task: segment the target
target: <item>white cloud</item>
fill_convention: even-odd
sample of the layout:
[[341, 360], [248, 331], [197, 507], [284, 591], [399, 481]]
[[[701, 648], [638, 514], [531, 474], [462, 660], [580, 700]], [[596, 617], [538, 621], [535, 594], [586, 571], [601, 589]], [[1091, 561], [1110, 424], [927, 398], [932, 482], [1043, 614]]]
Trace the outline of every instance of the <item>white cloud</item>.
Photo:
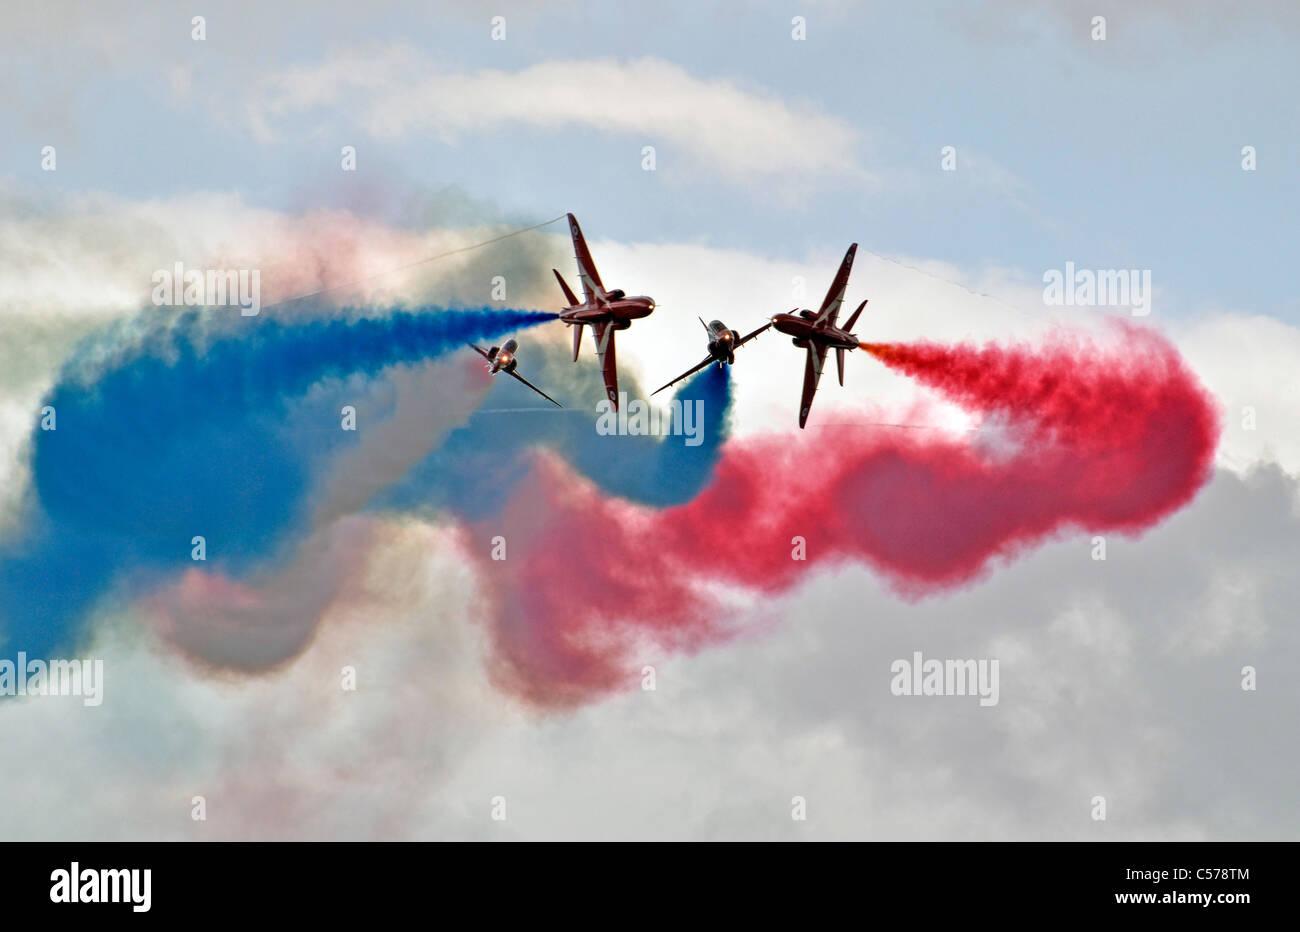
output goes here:
[[[15, 770], [0, 777], [0, 820], [6, 838], [805, 838], [1196, 838], [1295, 837], [1295, 762], [1286, 765], [1296, 694], [1293, 612], [1300, 533], [1291, 506], [1297, 483], [1257, 462], [1266, 458], [1300, 471], [1292, 380], [1300, 362], [1297, 330], [1270, 318], [1223, 314], [1168, 329], [1224, 405], [1257, 404], [1259, 430], [1238, 437], [1228, 423], [1218, 479], [1193, 504], [1139, 541], [1112, 540], [1107, 563], [1091, 562], [1086, 540], [1053, 543], [955, 596], [901, 604], [863, 569], [815, 578], [779, 602], [784, 623], [695, 656], [659, 658], [657, 692], [634, 692], [562, 717], [538, 720], [490, 688], [472, 578], [446, 532], [417, 520], [359, 519], [377, 548], [310, 565], [316, 539], [299, 552], [299, 571], [263, 593], [276, 605], [318, 594], [325, 605], [306, 651], [258, 678], [200, 676], [164, 645], [177, 634], [134, 614], [115, 619], [90, 648], [107, 660], [106, 704], [97, 710], [55, 700], [0, 701], [0, 724], [15, 758], [39, 752], [61, 768]], [[254, 210], [221, 196], [135, 205], [125, 202], [7, 221], [0, 234], [29, 247], [0, 317], [24, 351], [21, 393], [52, 378], [63, 342], [36, 329], [26, 286], [75, 318], [76, 301], [60, 294], [61, 256], [79, 250], [74, 296], [115, 289], [81, 325], [132, 311], [153, 255], [245, 255], [294, 258], [295, 285], [313, 279], [339, 255], [353, 271], [383, 271], [444, 244], [473, 241], [472, 230], [404, 235], [341, 214], [302, 219]], [[703, 354], [696, 314], [745, 328], [794, 305], [790, 278], [807, 277], [806, 307], [820, 301], [842, 246], [778, 258], [683, 244], [621, 244], [595, 238], [591, 246], [607, 283], [657, 296], [661, 309], [620, 336], [620, 362], [657, 386]], [[923, 272], [861, 255], [848, 299], [872, 298], [858, 330], [883, 339], [1029, 338], [1060, 322], [1093, 326], [1101, 312], [1043, 308], [1039, 284], [996, 269], [982, 274], [903, 256]], [[930, 656], [1002, 658], [1002, 701], [991, 711], [945, 699], [926, 704], [887, 695], [888, 662], [920, 648]], [[765, 336], [741, 352], [735, 373], [740, 430], [793, 430], [800, 357], [783, 338]], [[846, 389], [824, 388], [815, 418], [878, 402], [903, 407], [913, 390], [865, 356], [852, 357]], [[554, 306], [553, 285], [540, 275], [570, 256], [563, 234], [528, 236], [509, 251], [523, 302]], [[474, 293], [497, 254], [382, 280], [382, 289], [414, 298]], [[6, 383], [0, 437], [18, 469], [22, 405]], [[358, 525], [340, 521], [323, 531], [324, 543], [349, 544]], [[1247, 663], [1261, 668], [1261, 691], [1242, 693], [1238, 670]], [[1107, 795], [1111, 819], [1101, 826], [1087, 817], [1091, 795]], [[357, 665], [362, 689], [347, 696], [338, 687], [341, 666]], [[189, 798], [209, 797], [209, 823], [189, 821]], [[790, 821], [791, 796], [808, 797], [809, 822]], [[492, 823], [488, 801], [506, 795], [511, 819]], [[361, 460], [339, 466], [341, 483], [373, 469]], [[396, 419], [393, 431], [441, 430], [438, 424]], [[413, 372], [401, 390], [418, 398], [422, 375]], [[539, 339], [564, 341], [560, 327]]]
[[[82, 654], [104, 660], [104, 704], [95, 709], [61, 697], [0, 701], [7, 751], [59, 747], [57, 773], [43, 768], [9, 768], [0, 778], [0, 799], [25, 802], [0, 806], [0, 836], [35, 840], [105, 838], [205, 840], [291, 837], [311, 839], [408, 837], [444, 830], [456, 817], [421, 812], [433, 787], [440, 787], [472, 746], [510, 717], [510, 708], [482, 676], [482, 633], [465, 622], [471, 588], [446, 532], [408, 521], [372, 530], [385, 541], [362, 561], [343, 562], [337, 569], [346, 579], [345, 595], [332, 601], [312, 649], [273, 674], [256, 677], [203, 675], [160, 646], [147, 620], [123, 617], [107, 625]], [[191, 798], [205, 796], [208, 819], [199, 823], [190, 818]], [[342, 689], [344, 666], [356, 669], [356, 691]]]
[[[704, 343], [696, 317], [719, 318], [744, 333], [774, 313], [819, 304], [842, 253], [839, 246], [806, 256], [766, 256], [696, 245], [672, 244], [622, 244], [590, 239], [593, 255], [607, 285], [654, 296], [660, 305], [653, 315], [619, 337], [619, 364], [653, 390], [704, 356]], [[1014, 270], [994, 269], [972, 272], [947, 263], [905, 257], [879, 258], [860, 248], [846, 298], [846, 307], [870, 299], [855, 329], [863, 340], [1016, 341], [1037, 339], [1057, 327], [1097, 331], [1108, 319], [1106, 308], [1050, 307], [1043, 304], [1041, 282]], [[1277, 463], [1293, 474], [1300, 473], [1300, 382], [1300, 328], [1266, 316], [1219, 312], [1189, 322], [1158, 311], [1149, 318], [1124, 318], [1161, 329], [1172, 339], [1209, 390], [1222, 403], [1225, 416], [1217, 464], [1243, 474], [1261, 462]], [[769, 332], [738, 352], [734, 378], [736, 428], [740, 434], [785, 429], [795, 422], [802, 380], [802, 358], [785, 337]], [[925, 394], [862, 353], [849, 355], [844, 389], [825, 377], [809, 424], [883, 405], [897, 414]], [[796, 275], [806, 282], [806, 295], [798, 303], [790, 291]], [[956, 429], [968, 421], [949, 407], [944, 424]], [[1255, 429], [1243, 428], [1243, 408], [1255, 408]]]
[[1300, 329], [1268, 316], [1220, 312], [1177, 327], [1178, 343], [1191, 364], [1223, 404], [1224, 434], [1220, 450], [1220, 463], [1240, 471], [1258, 462], [1276, 462], [1292, 473], [1300, 473], [1300, 361]]
[[734, 181], [781, 181], [799, 187], [828, 178], [870, 181], [856, 154], [858, 133], [848, 124], [806, 103], [786, 102], [773, 93], [744, 88], [730, 79], [694, 77], [679, 65], [650, 57], [624, 63], [611, 59], [544, 62], [512, 72], [489, 69], [458, 73], [442, 71], [432, 62], [403, 46], [387, 46], [365, 53], [339, 54], [317, 65], [291, 67], [264, 81], [248, 106], [253, 129], [265, 138], [274, 134], [276, 122], [294, 113], [328, 106], [347, 112], [372, 137], [391, 140], [413, 134], [429, 135], [451, 144], [474, 133], [536, 129], [559, 131], [576, 129], [618, 134], [640, 145], [667, 145], [684, 152], [700, 164]]
[[[974, 588], [918, 604], [899, 603], [864, 569], [818, 577], [778, 601], [782, 624], [697, 655], [656, 657], [657, 687], [544, 720], [521, 712], [487, 685], [483, 631], [473, 623], [475, 587], [451, 536], [419, 521], [377, 522], [369, 529], [383, 544], [358, 565], [341, 565], [344, 597], [331, 604], [309, 649], [284, 668], [256, 678], [200, 679], [127, 617], [107, 629], [89, 651], [106, 659], [105, 703], [95, 710], [53, 698], [0, 702], [0, 722], [15, 756], [36, 747], [61, 768], [10, 768], [0, 775], [0, 798], [25, 802], [0, 807], [0, 834], [13, 839], [85, 838], [862, 839], [1166, 839], [1294, 838], [1296, 834], [1294, 716], [1300, 682], [1293, 670], [1294, 561], [1300, 553], [1300, 522], [1283, 507], [1296, 483], [1274, 471], [1243, 479], [1224, 472], [1194, 505], [1139, 542], [1116, 546], [1105, 565], [1090, 560], [1086, 539], [1052, 544]], [[889, 694], [890, 662], [917, 649], [932, 657], [1000, 659], [1001, 702], [982, 709], [969, 697], [896, 697]], [[1250, 571], [1257, 587], [1252, 628], [1188, 643], [1188, 617], [1204, 605], [1233, 611], [1215, 571], [1230, 579]], [[1258, 693], [1239, 689], [1243, 663], [1262, 671]], [[189, 820], [190, 797], [208, 798], [208, 822]], [[357, 667], [359, 690], [340, 690], [342, 666]], [[808, 822], [790, 820], [791, 797], [807, 799]], [[1090, 819], [1092, 796], [1107, 797], [1108, 821]], [[507, 821], [490, 820], [491, 799], [506, 797]]]

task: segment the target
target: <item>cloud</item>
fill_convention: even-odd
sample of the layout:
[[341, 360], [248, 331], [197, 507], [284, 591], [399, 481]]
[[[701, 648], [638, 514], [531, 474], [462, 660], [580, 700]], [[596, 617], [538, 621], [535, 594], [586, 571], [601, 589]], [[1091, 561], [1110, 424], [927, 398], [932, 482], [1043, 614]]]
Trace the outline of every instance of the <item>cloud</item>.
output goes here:
[[1268, 316], [1218, 311], [1177, 326], [1178, 341], [1189, 361], [1215, 391], [1225, 408], [1225, 437], [1221, 449], [1221, 462], [1241, 472], [1258, 462], [1274, 462], [1296, 475], [1300, 468], [1300, 386], [1295, 377], [1300, 358], [1300, 329]]
[[[252, 679], [236, 674], [204, 678], [161, 646], [153, 626], [119, 615], [82, 654], [104, 659], [106, 703], [95, 710], [65, 698], [0, 702], [8, 749], [17, 756], [51, 744], [67, 752], [55, 778], [37, 768], [10, 768], [0, 779], [0, 800], [26, 800], [26, 806], [0, 806], [0, 834], [7, 838], [47, 839], [130, 838], [197, 840], [294, 837], [308, 839], [434, 837], [459, 825], [474, 799], [446, 806], [429, 791], [444, 784], [471, 747], [512, 715], [481, 675], [481, 636], [462, 620], [472, 611], [470, 579], [455, 566], [454, 543], [440, 530], [411, 521], [379, 526], [363, 521], [334, 535], [332, 546], [347, 548], [347, 539], [361, 534], [383, 542], [360, 557], [328, 561], [346, 583], [326, 610], [327, 623], [306, 654], [285, 665], [276, 675]], [[208, 820], [190, 820], [191, 799], [205, 796]], [[344, 666], [357, 671], [355, 693], [342, 689]], [[87, 803], [70, 808], [70, 797]]]
[[[482, 677], [487, 646], [474, 619], [477, 584], [447, 532], [410, 519], [368, 528], [385, 545], [346, 565], [345, 598], [333, 601], [311, 647], [273, 676], [198, 680], [124, 617], [88, 649], [106, 660], [105, 704], [96, 710], [56, 699], [0, 703], [0, 720], [15, 757], [33, 748], [61, 762], [60, 769], [7, 768], [0, 778], [0, 797], [26, 804], [0, 807], [0, 833], [11, 839], [376, 839], [1294, 839], [1300, 833], [1290, 730], [1300, 693], [1294, 669], [1300, 521], [1290, 508], [1297, 481], [1268, 466], [1244, 477], [1222, 471], [1197, 503], [1139, 542], [1113, 542], [1106, 562], [1092, 561], [1087, 539], [1065, 540], [955, 597], [916, 604], [896, 602], [866, 572], [820, 573], [751, 621], [756, 636], [695, 656], [644, 655], [657, 668], [656, 687], [542, 722], [518, 713]], [[1000, 659], [1001, 701], [985, 710], [962, 698], [903, 698], [889, 694], [889, 664], [918, 650], [934, 657]], [[1204, 641], [1205, 609], [1239, 605], [1228, 580], [1245, 581], [1255, 593], [1252, 623]], [[190, 798], [207, 797], [208, 822], [189, 820]], [[1258, 667], [1260, 690], [1240, 690], [1243, 665]], [[790, 820], [791, 797], [807, 799], [808, 822]], [[1107, 797], [1108, 821], [1090, 819], [1092, 796]], [[357, 668], [358, 691], [339, 688], [344, 665]], [[491, 821], [491, 799], [506, 797], [508, 820]]]
[[[1147, 45], [1170, 34], [1200, 44], [1248, 35], [1259, 29], [1280, 29], [1286, 32], [1300, 32], [1300, 10], [1289, 0], [1258, 0], [1254, 3], [1231, 6], [1211, 0], [1135, 0], [1113, 9], [1100, 8], [1093, 0], [987, 0], [973, 5], [964, 5], [955, 15], [982, 38], [999, 41], [1020, 37], [1024, 31], [1038, 32], [1045, 26], [1066, 32], [1078, 43], [1089, 42], [1092, 18], [1101, 14], [1107, 18], [1108, 39], [1128, 34]], [[1159, 32], [1150, 32], [1150, 25], [1158, 26]]]
[[[1286, 390], [1296, 366], [1295, 329], [1274, 320], [1221, 314], [1192, 327], [1166, 327], [1225, 405], [1238, 396], [1263, 398], [1257, 435], [1224, 441], [1218, 477], [1193, 505], [1138, 541], [1112, 540], [1107, 562], [1091, 561], [1087, 539], [1062, 540], [950, 597], [902, 604], [867, 571], [821, 572], [744, 620], [754, 636], [693, 656], [646, 648], [659, 687], [539, 722], [490, 687], [481, 588], [455, 534], [412, 515], [333, 520], [338, 508], [322, 508], [324, 528], [301, 547], [282, 577], [251, 588], [266, 609], [209, 629], [201, 612], [159, 618], [140, 605], [108, 616], [88, 650], [107, 659], [106, 704], [97, 710], [53, 699], [0, 702], [0, 720], [15, 758], [39, 754], [64, 763], [58, 771], [13, 767], [0, 778], [0, 819], [4, 838], [1287, 838], [1299, 835], [1289, 727], [1296, 704], [1295, 562], [1300, 555], [1295, 479], [1257, 462], [1266, 443], [1294, 470]], [[772, 257], [683, 244], [619, 244], [592, 241], [605, 281], [656, 295], [662, 308], [623, 336], [619, 359], [633, 373], [673, 375], [700, 356], [697, 311], [742, 328], [792, 304], [791, 278], [804, 274], [810, 303], [818, 301], [842, 249]], [[860, 331], [876, 339], [1033, 337], [1062, 321], [1085, 326], [1101, 311], [1048, 311], [1034, 279], [900, 257], [939, 278], [863, 255], [849, 298], [871, 297]], [[889, 696], [888, 663], [919, 648], [929, 656], [1002, 658], [1002, 702], [992, 710]], [[800, 376], [797, 350], [766, 336], [743, 350], [734, 374], [734, 406], [747, 434], [792, 428]], [[847, 388], [819, 397], [819, 415], [870, 404], [906, 405], [914, 390], [866, 357], [852, 358]], [[414, 370], [395, 386], [392, 431], [399, 457], [418, 456], [418, 407], [423, 375]], [[562, 235], [538, 235], [499, 260], [546, 270], [568, 252]], [[420, 279], [424, 299], [432, 288], [479, 290], [491, 265], [476, 261]], [[191, 665], [219, 639], [222, 651], [245, 651], [236, 667], [279, 665], [255, 678]], [[166, 200], [148, 206], [157, 222], [143, 227], [169, 248], [185, 230], [185, 214]], [[392, 243], [418, 250], [425, 238], [359, 223], [342, 244]], [[41, 232], [51, 246], [33, 281], [55, 294], [60, 238], [77, 230], [74, 216], [63, 231]], [[308, 236], [309, 222], [265, 212], [249, 229], [295, 231], [326, 253], [329, 241]], [[341, 465], [331, 503], [383, 465], [362, 459]], [[60, 353], [49, 348], [26, 363], [23, 385], [51, 380]], [[182, 583], [171, 608], [202, 606], [202, 587]], [[251, 642], [239, 625], [251, 618], [284, 622]], [[353, 696], [338, 688], [341, 667], [355, 664], [362, 689]], [[1099, 825], [1086, 814], [1093, 794], [1106, 795], [1111, 818]], [[209, 822], [189, 820], [189, 798], [208, 796]], [[1260, 691], [1239, 690], [1241, 666], [1260, 669]], [[554, 284], [528, 278], [522, 292], [543, 302]], [[790, 821], [791, 796], [808, 798], [809, 822]], [[87, 268], [97, 268], [111, 242], [90, 239]], [[505, 824], [487, 817], [492, 796], [509, 799]], [[395, 255], [378, 249], [358, 261], [376, 270]], [[312, 634], [287, 652], [276, 635]], [[305, 281], [329, 268], [325, 261], [296, 271]], [[589, 357], [567, 371], [595, 379]], [[418, 287], [403, 276], [386, 290]], [[33, 334], [16, 314], [15, 335]], [[124, 217], [147, 212], [123, 202]]]
[[[647, 383], [661, 384], [703, 356], [704, 343], [689, 335], [696, 316], [719, 317], [743, 333], [774, 313], [818, 304], [844, 247], [770, 256], [697, 244], [632, 244], [591, 240], [592, 251], [606, 283], [653, 295], [660, 305], [653, 316], [637, 323], [619, 343], [620, 368]], [[1042, 340], [1058, 327], [1094, 333], [1113, 317], [1105, 308], [1045, 306], [1040, 271], [994, 268], [972, 269], [920, 257], [875, 255], [860, 248], [845, 305], [870, 300], [855, 330], [865, 341], [884, 342], [930, 339], [939, 341]], [[1225, 406], [1225, 433], [1219, 446], [1218, 465], [1244, 473], [1259, 461], [1276, 462], [1291, 473], [1300, 473], [1300, 437], [1292, 427], [1300, 418], [1300, 391], [1293, 376], [1300, 364], [1300, 328], [1266, 315], [1245, 315], [1226, 308], [1191, 319], [1177, 317], [1179, 308], [1157, 302], [1155, 314], [1135, 321], [1162, 331], [1174, 341], [1211, 393]], [[733, 432], [744, 437], [789, 426], [796, 421], [802, 376], [802, 354], [781, 336], [767, 333], [739, 351], [733, 374]], [[848, 359], [845, 387], [823, 385], [816, 402], [819, 421], [827, 423], [847, 410], [905, 410], [918, 400], [934, 398], [861, 353]], [[935, 422], [956, 430], [971, 423], [961, 412], [940, 404]], [[1242, 407], [1256, 407], [1256, 429], [1242, 428]]]
[[701, 166], [735, 182], [786, 180], [795, 185], [829, 178], [871, 181], [857, 160], [858, 133], [850, 125], [805, 103], [790, 104], [770, 92], [748, 89], [729, 79], [695, 77], [677, 64], [649, 57], [623, 63], [612, 59], [543, 62], [512, 72], [488, 69], [451, 73], [405, 46], [385, 46], [366, 52], [340, 53], [316, 65], [290, 67], [264, 81], [249, 103], [249, 119], [258, 136], [271, 139], [279, 122], [294, 114], [329, 107], [350, 112], [358, 125], [376, 139], [393, 140], [412, 135], [430, 136], [450, 145], [477, 133], [536, 129], [554, 132], [582, 130], [625, 137], [639, 145], [667, 145], [686, 153]]
[[[1139, 542], [1113, 545], [1106, 563], [1092, 561], [1087, 538], [1067, 540], [955, 597], [907, 606], [893, 599], [865, 572], [820, 574], [772, 608], [780, 623], [754, 622], [764, 633], [694, 657], [644, 656], [657, 669], [657, 686], [554, 723], [542, 734], [522, 724], [485, 739], [454, 778], [449, 795], [489, 785], [513, 801], [514, 830], [523, 838], [640, 839], [1133, 839], [1294, 838], [1300, 832], [1293, 781], [1296, 754], [1285, 736], [1299, 694], [1292, 670], [1298, 638], [1289, 608], [1298, 584], [1284, 566], [1300, 553], [1300, 523], [1289, 507], [1297, 484], [1273, 468], [1244, 477], [1222, 472], [1199, 502]], [[918, 650], [938, 658], [1000, 658], [1002, 701], [988, 710], [962, 698], [901, 698], [889, 694], [889, 664]], [[1207, 650], [1186, 642], [1196, 614], [1222, 598], [1224, 575], [1247, 577], [1257, 592], [1258, 622]], [[1268, 672], [1269, 688], [1242, 692], [1240, 668], [1248, 663]], [[792, 822], [789, 801], [797, 794], [808, 799], [809, 822]], [[1088, 812], [1094, 794], [1108, 798], [1108, 821], [1095, 823]]]

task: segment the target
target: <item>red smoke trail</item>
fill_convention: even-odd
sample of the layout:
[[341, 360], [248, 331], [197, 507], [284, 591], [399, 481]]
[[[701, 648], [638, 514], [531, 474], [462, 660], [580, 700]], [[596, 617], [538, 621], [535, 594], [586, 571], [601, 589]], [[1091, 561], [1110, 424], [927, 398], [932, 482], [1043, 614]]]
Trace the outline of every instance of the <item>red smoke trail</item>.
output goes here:
[[[482, 565], [492, 597], [497, 680], [539, 706], [571, 706], [635, 684], [641, 665], [668, 650], [692, 650], [730, 636], [731, 613], [715, 594], [722, 586], [775, 595], [808, 577], [811, 568], [851, 561], [871, 564], [902, 596], [917, 597], [976, 579], [990, 567], [1066, 530], [1139, 533], [1187, 503], [1209, 477], [1219, 430], [1215, 404], [1170, 344], [1155, 332], [1125, 326], [1116, 345], [1061, 335], [1044, 347], [895, 344], [864, 346], [882, 362], [1007, 431], [1001, 442], [951, 438], [925, 431], [880, 430], [865, 423], [729, 443], [709, 488], [687, 505], [655, 512], [606, 497], [568, 471], [558, 460], [545, 458], [509, 504], [509, 559]], [[795, 537], [806, 540], [806, 560], [792, 559]]]

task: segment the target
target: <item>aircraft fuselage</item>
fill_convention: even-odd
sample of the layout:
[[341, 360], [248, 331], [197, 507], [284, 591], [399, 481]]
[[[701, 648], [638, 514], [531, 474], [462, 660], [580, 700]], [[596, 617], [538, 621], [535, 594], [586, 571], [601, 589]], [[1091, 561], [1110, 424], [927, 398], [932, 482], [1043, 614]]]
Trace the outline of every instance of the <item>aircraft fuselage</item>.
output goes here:
[[805, 347], [812, 341], [833, 348], [850, 350], [858, 348], [859, 340], [855, 335], [837, 327], [816, 324], [813, 312], [806, 310], [796, 312], [777, 314], [772, 319], [773, 326], [780, 332], [792, 337], [796, 346]]
[[628, 329], [634, 320], [649, 316], [655, 309], [655, 301], [647, 296], [627, 296], [623, 289], [606, 289], [601, 281], [576, 218], [570, 212], [568, 219], [583, 301], [579, 301], [558, 270], [552, 269], [567, 303], [558, 316], [563, 323], [573, 328], [573, 360], [577, 362], [584, 327], [591, 326], [608, 400], [613, 410], [617, 410], [619, 394], [618, 390], [615, 335], [617, 331]]
[[513, 338], [506, 341], [499, 349], [495, 348], [491, 354], [490, 373], [494, 375], [501, 371], [512, 372], [517, 365], [516, 352], [519, 344]]
[[568, 307], [560, 312], [560, 320], [566, 323], [581, 323], [590, 325], [612, 323], [617, 330], [627, 329], [633, 320], [648, 317], [655, 309], [655, 301], [647, 296], [615, 297], [607, 302], [595, 304], [584, 304]]
[[741, 339], [740, 335], [735, 331], [728, 328], [721, 320], [714, 320], [705, 326], [709, 335], [707, 347], [709, 355], [720, 364], [732, 365], [735, 361], [734, 352]]

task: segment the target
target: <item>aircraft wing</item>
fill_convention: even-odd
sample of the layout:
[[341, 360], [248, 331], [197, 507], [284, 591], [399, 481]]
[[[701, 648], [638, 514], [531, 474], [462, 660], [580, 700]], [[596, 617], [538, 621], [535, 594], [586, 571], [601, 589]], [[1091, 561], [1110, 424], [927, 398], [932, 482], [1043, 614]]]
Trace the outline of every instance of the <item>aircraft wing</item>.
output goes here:
[[813, 399], [821, 377], [828, 348], [825, 344], [821, 344], [814, 341], [808, 345], [799, 421], [800, 428], [804, 428], [808, 417]]
[[604, 296], [604, 288], [591, 256], [584, 237], [576, 219], [570, 212], [567, 217], [569, 223], [580, 281], [583, 289], [586, 303], [593, 305], [597, 303], [597, 299]]
[[615, 327], [609, 323], [592, 324], [593, 335], [608, 397], [612, 404], [614, 412], [618, 410], [618, 390], [616, 360]]
[[817, 318], [817, 323], [826, 323], [834, 327], [839, 310], [843, 302], [857, 247], [855, 242], [848, 249], [822, 305]]
[[713, 356], [709, 356], [695, 366], [655, 391], [651, 393], [653, 395], [685, 379], [704, 368], [715, 361]]
[[471, 343], [472, 344], [466, 344], [469, 346], [490, 362], [492, 361], [492, 356], [487, 351], [476, 345]]
[[564, 407], [559, 403], [538, 388], [521, 375], [514, 371], [510, 371], [507, 373], [537, 393], [559, 407]]
[[770, 320], [768, 323], [741, 338], [736, 344], [733, 350], [743, 345], [761, 334], [772, 326]]

